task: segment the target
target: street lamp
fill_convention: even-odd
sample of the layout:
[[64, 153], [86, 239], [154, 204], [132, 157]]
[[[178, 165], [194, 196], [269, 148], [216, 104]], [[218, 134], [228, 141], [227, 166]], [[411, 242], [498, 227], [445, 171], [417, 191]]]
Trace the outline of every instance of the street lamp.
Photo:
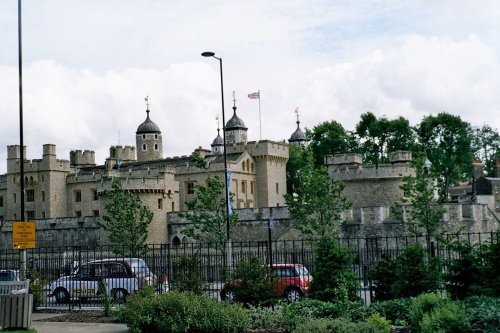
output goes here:
[[219, 60], [220, 68], [221, 93], [222, 99], [222, 111], [223, 133], [223, 146], [224, 168], [225, 191], [226, 211], [226, 235], [227, 241], [230, 245], [230, 224], [229, 217], [230, 209], [229, 204], [230, 206], [229, 199], [229, 187], [227, 173], [227, 154], [226, 147], [225, 126], [226, 122], [225, 121], [224, 97], [223, 82], [222, 59], [215, 56], [215, 52], [203, 52], [201, 55], [205, 57], [212, 57]]

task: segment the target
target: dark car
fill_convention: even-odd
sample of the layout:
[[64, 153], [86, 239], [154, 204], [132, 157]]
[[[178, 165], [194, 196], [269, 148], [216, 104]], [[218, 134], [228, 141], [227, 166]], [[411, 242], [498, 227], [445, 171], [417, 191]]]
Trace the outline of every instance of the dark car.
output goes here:
[[[301, 264], [274, 264], [272, 268], [273, 282], [274, 289], [276, 290], [277, 295], [286, 299], [291, 302], [299, 301], [309, 290], [309, 284], [312, 279], [306, 267]], [[239, 284], [237, 280], [232, 280], [226, 283], [225, 283], [220, 292], [221, 299], [231, 303], [234, 302], [235, 291], [239, 288]]]

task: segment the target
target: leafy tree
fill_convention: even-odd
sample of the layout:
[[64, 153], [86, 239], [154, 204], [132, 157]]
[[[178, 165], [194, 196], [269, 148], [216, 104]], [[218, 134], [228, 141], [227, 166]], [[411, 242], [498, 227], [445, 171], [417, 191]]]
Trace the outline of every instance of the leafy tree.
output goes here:
[[356, 134], [358, 135], [362, 152], [364, 156], [365, 163], [369, 163], [377, 165], [384, 162], [388, 162], [388, 153], [397, 150], [411, 150], [413, 146], [413, 131], [408, 120], [403, 117], [399, 117], [390, 121], [384, 116], [378, 119], [371, 111], [361, 115], [361, 120], [356, 126]]
[[459, 116], [455, 116], [447, 113], [440, 113], [436, 116], [429, 116], [425, 117], [416, 129], [418, 139], [422, 150], [426, 155], [432, 164], [431, 173], [437, 178], [440, 189], [440, 196], [442, 201], [447, 201], [448, 197], [449, 187], [458, 182], [471, 179], [472, 175], [471, 162], [474, 158], [472, 140], [472, 130], [470, 124], [461, 120]]
[[311, 166], [314, 164], [314, 160], [310, 146], [303, 146], [289, 145], [289, 159], [286, 166], [287, 188], [287, 193], [294, 193], [299, 185], [299, 177], [298, 177], [300, 170], [307, 166]]
[[391, 288], [391, 292], [396, 298], [401, 297], [408, 297], [417, 296], [422, 293], [426, 292], [440, 290], [441, 275], [439, 267], [439, 258], [430, 256], [420, 243], [415, 243], [407, 246], [403, 252], [396, 258], [395, 270], [396, 280]]
[[340, 245], [337, 233], [331, 233], [320, 238], [316, 244], [315, 249], [315, 254], [313, 276], [310, 288], [310, 296], [315, 299], [331, 302], [339, 302], [354, 301], [359, 299], [357, 292], [358, 290], [358, 279], [352, 268], [353, 261], [355, 256], [350, 248]]
[[409, 232], [416, 236], [420, 236], [424, 235], [426, 238], [428, 249], [430, 249], [430, 243], [432, 238], [437, 235], [445, 209], [436, 196], [432, 178], [429, 177], [429, 170], [424, 168], [424, 163], [422, 158], [418, 158], [414, 160], [413, 165], [416, 171], [416, 176], [407, 176], [403, 177], [403, 185], [399, 187], [404, 191], [404, 195], [400, 203], [396, 203], [393, 207], [396, 214], [407, 226]]
[[396, 280], [395, 267], [396, 263], [395, 260], [387, 256], [383, 256], [380, 260], [378, 260], [375, 267], [368, 273], [370, 278], [373, 282], [373, 285], [371, 289], [375, 292], [374, 299], [376, 301], [383, 301], [393, 299], [394, 297], [391, 291], [392, 286]]
[[172, 285], [173, 290], [183, 292], [191, 292], [200, 295], [204, 293], [205, 285], [201, 270], [201, 261], [199, 253], [195, 253], [191, 255], [183, 255], [179, 257], [177, 264], [177, 268], [175, 276], [173, 280]]
[[473, 129], [474, 133], [474, 145], [476, 153], [476, 157], [485, 163], [485, 170], [488, 175], [494, 175], [494, 170], [495, 162], [496, 158], [500, 157], [500, 136], [497, 130], [492, 128], [486, 124], [481, 127], [476, 127]]
[[255, 306], [267, 306], [276, 303], [278, 296], [272, 282], [272, 273], [269, 267], [262, 265], [260, 259], [254, 256], [252, 256], [247, 259], [240, 261], [234, 272], [234, 281], [238, 281], [237, 286], [234, 290], [234, 301]]
[[[227, 242], [226, 204], [224, 190], [224, 183], [216, 177], [208, 177], [206, 186], [198, 185], [195, 186], [195, 199], [188, 204], [192, 210], [178, 214], [194, 223], [183, 230], [183, 234], [194, 239], [218, 243], [223, 245]], [[229, 217], [229, 224], [230, 230], [235, 226], [238, 219], [238, 214], [234, 211]]]
[[332, 182], [325, 167], [322, 167], [318, 169], [311, 165], [307, 165], [297, 172], [297, 185], [293, 193], [285, 195], [285, 199], [292, 221], [294, 227], [303, 233], [309, 235], [317, 235], [322, 236], [327, 235], [335, 230], [335, 224], [341, 220], [341, 214], [352, 205], [341, 193], [344, 188], [343, 182]]
[[324, 155], [331, 155], [343, 153], [357, 152], [358, 145], [353, 134], [345, 130], [341, 124], [333, 120], [328, 122], [324, 122], [317, 125], [311, 130], [306, 130], [306, 135], [310, 141], [309, 146], [311, 147], [316, 167], [324, 165]]
[[109, 241], [114, 245], [113, 249], [115, 253], [134, 257], [142, 255], [147, 249], [146, 242], [148, 235], [148, 228], [153, 218], [153, 214], [148, 207], [143, 205], [138, 195], [128, 192], [123, 189], [119, 179], [115, 178], [112, 181], [112, 190], [105, 193], [109, 197], [109, 201], [105, 206], [106, 214], [97, 222], [100, 228], [109, 232]]

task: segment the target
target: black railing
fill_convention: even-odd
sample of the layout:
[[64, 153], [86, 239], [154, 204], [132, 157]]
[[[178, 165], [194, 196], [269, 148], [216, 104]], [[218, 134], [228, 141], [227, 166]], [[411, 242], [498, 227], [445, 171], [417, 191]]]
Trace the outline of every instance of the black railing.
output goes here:
[[[199, 267], [196, 269], [207, 293], [218, 298], [228, 269], [232, 270], [236, 268], [239, 262], [252, 256], [258, 257], [263, 264], [301, 264], [308, 268], [310, 273], [314, 276], [314, 240], [272, 241], [272, 262], [269, 257], [269, 245], [267, 241], [238, 242], [231, 243], [232, 261], [225, 267], [227, 255], [222, 246], [212, 243], [189, 243], [177, 245], [167, 244], [159, 244], [149, 245], [141, 257], [157, 279], [154, 283], [158, 288], [158, 292], [166, 292], [164, 281], [168, 280], [170, 287], [176, 283], [185, 268], [180, 265], [182, 258], [196, 256]], [[370, 287], [371, 283], [367, 272], [374, 267], [377, 261], [383, 257], [395, 258], [410, 244], [418, 242], [428, 249], [430, 254], [441, 258], [445, 271], [447, 261], [458, 256], [448, 245], [447, 240], [458, 237], [463, 241], [473, 244], [480, 244], [499, 241], [497, 233], [468, 233], [457, 235], [448, 235], [441, 241], [427, 242], [425, 237], [406, 236], [396, 237], [341, 238], [338, 245], [350, 247], [356, 257], [351, 268], [358, 275], [360, 296], [367, 302], [371, 302]], [[106, 259], [120, 259], [124, 257], [115, 253], [126, 253], [126, 246], [120, 249], [110, 246], [70, 246], [66, 247], [49, 247], [27, 250], [28, 267], [38, 272], [45, 281], [52, 282], [52, 288], [58, 278], [72, 275], [79, 266], [95, 260]], [[47, 283], [46, 294], [42, 307], [68, 307], [97, 306], [101, 302], [97, 284], [92, 287], [85, 286], [81, 281], [95, 280], [102, 283], [98, 272], [92, 272], [93, 276], [73, 276], [70, 280], [70, 287], [78, 291], [69, 296], [69, 300], [59, 297], [59, 303], [54, 295], [49, 297], [51, 284]], [[20, 265], [20, 254], [18, 250], [0, 250], [0, 269], [18, 269]], [[113, 290], [122, 288], [129, 293], [134, 290], [122, 275], [116, 275]], [[93, 298], [91, 292], [97, 293], [99, 297]]]

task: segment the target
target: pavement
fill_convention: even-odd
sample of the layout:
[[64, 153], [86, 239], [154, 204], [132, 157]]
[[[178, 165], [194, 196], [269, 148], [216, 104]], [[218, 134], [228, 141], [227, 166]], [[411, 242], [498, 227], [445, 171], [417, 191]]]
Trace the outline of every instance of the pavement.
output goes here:
[[127, 333], [128, 329], [126, 324], [110, 323], [88, 323], [66, 322], [47, 322], [39, 321], [52, 317], [58, 316], [62, 314], [34, 313], [32, 315], [32, 323], [31, 328], [36, 329], [38, 333], [109, 333]]

